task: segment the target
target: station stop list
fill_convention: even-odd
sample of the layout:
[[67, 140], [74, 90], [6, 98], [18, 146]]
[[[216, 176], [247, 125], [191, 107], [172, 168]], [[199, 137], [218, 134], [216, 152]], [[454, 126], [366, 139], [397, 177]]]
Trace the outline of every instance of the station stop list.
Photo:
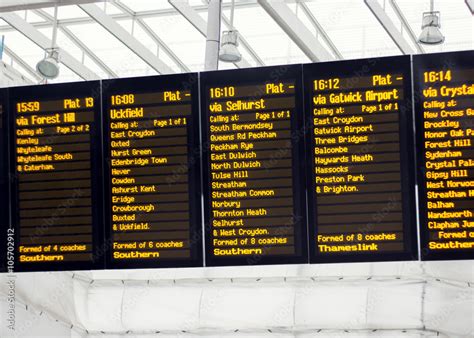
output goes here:
[[199, 133], [197, 113], [197, 74], [154, 77], [139, 79], [127, 79], [110, 82], [107, 87], [104, 99], [107, 118], [107, 152], [109, 157], [108, 178], [109, 201], [108, 210], [109, 215], [108, 232], [111, 248], [108, 260], [109, 266], [117, 268], [130, 266], [137, 267], [194, 266], [201, 264], [202, 223], [200, 210], [201, 200], [199, 173], [200, 160], [198, 142]]
[[206, 265], [247, 265], [268, 263], [305, 262], [305, 222], [301, 211], [302, 195], [300, 180], [304, 177], [300, 170], [301, 159], [297, 134], [300, 127], [298, 118], [302, 112], [297, 103], [300, 89], [299, 78], [299, 67], [278, 67], [271, 69], [204, 73], [201, 78], [204, 151], [204, 195], [206, 236]]
[[14, 221], [16, 225], [16, 271], [43, 269], [49, 270], [62, 269], [90, 269], [99, 266], [100, 257], [94, 255], [94, 245], [98, 242], [101, 204], [100, 187], [99, 144], [100, 126], [97, 122], [100, 110], [100, 90], [99, 81], [90, 83], [53, 85], [46, 87], [19, 87], [11, 90], [10, 105], [12, 110], [14, 171], [16, 175], [13, 189]]
[[308, 124], [311, 128], [308, 133], [309, 189], [310, 238], [312, 261], [316, 262], [377, 260], [384, 259], [407, 259], [412, 255], [416, 244], [413, 202], [414, 195], [410, 191], [410, 179], [413, 175], [407, 167], [414, 162], [410, 139], [410, 68], [409, 57], [350, 61], [338, 63], [308, 65], [304, 67]]
[[416, 106], [418, 145], [420, 204], [420, 224], [422, 260], [452, 259], [474, 259], [474, 253], [474, 61], [474, 52], [457, 52], [432, 55], [424, 57], [414, 57], [416, 93], [420, 98]]

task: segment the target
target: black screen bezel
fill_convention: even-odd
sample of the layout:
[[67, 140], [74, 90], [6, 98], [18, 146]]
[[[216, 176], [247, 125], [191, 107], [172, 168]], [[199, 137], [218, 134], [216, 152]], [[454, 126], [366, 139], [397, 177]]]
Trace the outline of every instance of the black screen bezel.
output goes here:
[[[201, 118], [203, 177], [205, 245], [206, 266], [236, 266], [259, 265], [288, 264], [304, 264], [309, 263], [307, 241], [306, 200], [304, 173], [304, 141], [303, 104], [302, 65], [283, 65], [263, 68], [204, 72], [200, 74]], [[295, 255], [261, 256], [254, 259], [243, 257], [234, 257], [214, 258], [212, 252], [212, 229], [210, 225], [210, 191], [209, 152], [207, 146], [209, 142], [207, 106], [208, 108], [207, 86], [227, 86], [282, 81], [295, 81], [295, 112], [291, 117], [291, 132], [293, 143], [292, 147], [293, 163], [293, 196], [295, 223], [295, 247], [296, 251]]]
[[[306, 145], [306, 167], [307, 177], [306, 186], [308, 190], [308, 212], [310, 259], [311, 263], [338, 263], [361, 262], [397, 261], [418, 260], [418, 253], [417, 232], [415, 194], [415, 163], [413, 129], [411, 70], [411, 61], [410, 56], [396, 56], [392, 57], [371, 58], [354, 60], [307, 64], [303, 65], [303, 69], [305, 89], [305, 121], [307, 126]], [[338, 76], [343, 77], [366, 76], [372, 73], [382, 73], [386, 72], [404, 74], [404, 104], [400, 106], [400, 150], [402, 186], [402, 206], [404, 229], [403, 228], [405, 251], [398, 253], [351, 253], [322, 255], [316, 253], [317, 213], [313, 163], [313, 145], [311, 113], [312, 89], [312, 80], [316, 77], [324, 79]]]
[[[197, 73], [187, 73], [179, 74], [109, 80], [103, 81], [102, 87], [104, 125], [103, 146], [104, 155], [105, 209], [105, 236], [108, 249], [106, 255], [106, 269], [170, 268], [185, 267], [203, 267], [202, 238], [201, 185], [199, 123], [199, 82]], [[111, 246], [112, 242], [111, 217], [111, 184], [110, 161], [110, 120], [108, 112], [110, 108], [110, 96], [132, 93], [140, 93], [166, 91], [173, 90], [191, 90], [191, 97], [192, 117], [188, 123], [188, 140], [189, 186], [191, 249], [191, 259], [174, 259], [146, 261], [133, 260], [133, 261], [114, 262], [111, 257], [112, 253]]]
[[474, 259], [474, 250], [468, 251], [455, 250], [449, 251], [445, 250], [436, 252], [428, 249], [429, 233], [427, 230], [427, 194], [425, 174], [424, 170], [425, 166], [425, 159], [424, 154], [425, 150], [423, 133], [424, 129], [423, 124], [423, 101], [422, 90], [424, 81], [423, 78], [423, 72], [431, 70], [438, 70], [442, 67], [474, 68], [474, 51], [463, 51], [459, 52], [454, 52], [430, 54], [418, 55], [413, 55], [415, 109], [416, 139], [418, 145], [416, 149], [416, 154], [418, 163], [417, 172], [417, 177], [419, 196], [420, 245], [421, 255], [421, 260], [426, 261], [449, 260], [470, 260]]
[[[83, 82], [28, 86], [11, 88], [9, 94], [10, 122], [9, 126], [12, 133], [10, 148], [10, 171], [13, 177], [11, 198], [12, 212], [12, 219], [15, 229], [15, 272], [52, 271], [95, 270], [104, 269], [104, 256], [102, 252], [103, 242], [103, 208], [102, 185], [102, 127], [101, 96], [101, 85], [100, 81]], [[40, 263], [19, 263], [18, 258], [18, 251], [20, 232], [19, 226], [18, 193], [18, 180], [16, 174], [16, 160], [15, 155], [16, 131], [14, 115], [16, 102], [59, 100], [73, 97], [93, 97], [95, 101], [94, 114], [94, 127], [91, 133], [91, 154], [92, 206], [93, 221], [92, 225], [93, 243], [92, 250], [93, 258], [91, 262], [76, 262]]]

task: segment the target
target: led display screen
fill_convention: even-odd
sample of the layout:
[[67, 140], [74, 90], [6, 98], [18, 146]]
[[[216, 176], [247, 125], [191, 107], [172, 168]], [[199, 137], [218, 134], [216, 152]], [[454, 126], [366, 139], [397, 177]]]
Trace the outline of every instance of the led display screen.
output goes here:
[[417, 133], [418, 178], [419, 198], [421, 254], [423, 260], [465, 259], [474, 259], [474, 53], [469, 51], [418, 56], [414, 56], [415, 110]]
[[107, 158], [106, 173], [107, 212], [106, 217], [106, 230], [110, 250], [107, 259], [107, 268], [202, 266], [202, 232], [199, 135], [198, 74], [185, 74], [105, 81], [103, 99], [105, 120], [104, 145]]
[[[415, 260], [420, 253], [423, 260], [474, 259], [474, 242], [474, 51], [393, 57], [219, 71], [12, 88], [0, 91], [0, 203], [6, 207], [0, 209], [0, 271], [37, 271], [216, 266]], [[417, 217], [421, 244], [418, 248]]]
[[301, 71], [301, 65], [201, 73], [201, 105], [203, 148], [204, 217], [206, 230], [206, 265], [241, 265], [303, 263], [308, 262], [307, 253], [303, 153], [304, 149]]
[[58, 270], [69, 270], [103, 268], [103, 220], [102, 187], [100, 82], [93, 82], [10, 88], [11, 141], [11, 171], [14, 175], [12, 194], [13, 220], [15, 227], [15, 271]]
[[337, 262], [417, 259], [414, 179], [413, 124], [412, 120], [410, 56], [402, 56], [304, 65], [305, 100], [308, 131], [307, 140], [309, 237], [311, 262]]

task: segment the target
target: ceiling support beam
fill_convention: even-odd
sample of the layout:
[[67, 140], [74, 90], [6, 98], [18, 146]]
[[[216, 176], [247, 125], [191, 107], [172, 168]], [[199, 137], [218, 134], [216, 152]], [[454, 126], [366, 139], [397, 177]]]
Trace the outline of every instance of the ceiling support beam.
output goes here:
[[[205, 37], [207, 37], [207, 25], [206, 21], [202, 18], [194, 8], [190, 6], [186, 0], [167, 0], [187, 21], [192, 25]], [[233, 64], [240, 68], [247, 68], [252, 66], [247, 60], [243, 59], [239, 62]]]
[[294, 13], [283, 0], [258, 0], [258, 2], [263, 8], [273, 19], [304, 53], [311, 61], [330, 61], [335, 59], [335, 57], [329, 53], [321, 43], [304, 24]]
[[168, 2], [192, 25], [206, 38], [207, 25], [205, 20], [199, 15], [197, 11], [192, 8], [186, 1], [180, 0], [169, 0]]
[[[72, 32], [67, 26], [61, 26], [57, 28], [68, 38], [79, 48], [99, 67], [106, 73], [107, 73], [110, 78], [115, 78], [119, 76], [100, 59], [97, 55], [78, 38]], [[49, 14], [42, 10], [33, 10], [34, 13], [39, 16], [46, 20], [54, 21], [54, 17], [50, 16]]]
[[9, 12], [23, 10], [36, 9], [49, 7], [71, 5], [75, 5], [81, 3], [87, 3], [103, 1], [104, 0], [31, 0], [27, 1], [11, 0], [2, 0], [0, 4], [0, 12]]
[[156, 43], [159, 48], [163, 49], [166, 54], [176, 63], [176, 65], [180, 67], [181, 71], [186, 72], [190, 72], [190, 69], [186, 65], [169, 47], [157, 34], [143, 19], [137, 16], [137, 12], [135, 12], [130, 8], [121, 2], [113, 2], [114, 5], [125, 13], [129, 15], [131, 19], [135, 21], [152, 40]]
[[469, 9], [472, 15], [473, 14], [474, 16], [474, 0], [465, 0], [465, 2]]
[[139, 26], [149, 35], [161, 49], [163, 49], [166, 54], [180, 67], [181, 71], [185, 72], [189, 72], [191, 71], [188, 67], [170, 48], [156, 33], [143, 19], [137, 17], [136, 21]]
[[[135, 12], [135, 17], [143, 19], [177, 15], [176, 14], [176, 9], [173, 8], [169, 9], [161, 9], [147, 10]], [[77, 17], [58, 20], [58, 26], [66, 26], [81, 25], [87, 23], [91, 23], [96, 22], [91, 17], [86, 16], [82, 17]], [[113, 19], [117, 21], [125, 20], [129, 20], [130, 16], [126, 13], [118, 13], [109, 15]], [[238, 8], [253, 8], [259, 5], [257, 3], [249, 2], [238, 2], [234, 5]], [[52, 27], [52, 23], [46, 21], [41, 22], [35, 22], [31, 24], [38, 29]], [[192, 6], [191, 8], [198, 13], [207, 12], [207, 5], [200, 5], [196, 6]], [[0, 32], [6, 32], [15, 30], [7, 25], [0, 26]], [[230, 2], [222, 2], [222, 8], [225, 9], [230, 7]]]
[[109, 67], [88, 47], [75, 35], [73, 34], [69, 28], [65, 27], [61, 27], [60, 30], [78, 47], [98, 66], [105, 72], [109, 75], [110, 78], [116, 78], [119, 76]]
[[4, 62], [4, 61], [0, 60], [0, 88], [16, 86], [29, 85], [33, 85], [36, 83], [24, 75], [17, 69], [11, 65]]
[[409, 36], [418, 52], [419, 53], [425, 53], [425, 51], [423, 47], [419, 44], [418, 39], [414, 33], [408, 21], [403, 14], [403, 13], [399, 7], [395, 0], [390, 0], [390, 3], [396, 14]]
[[342, 55], [324, 29], [310, 10], [305, 2], [298, 3], [302, 9], [304, 13], [310, 21], [313, 26], [331, 50], [332, 54], [334, 55], [339, 59], [343, 59]]
[[4, 46], [4, 51], [6, 55], [7, 55], [16, 63], [22, 68], [33, 78], [39, 83], [42, 79], [38, 74], [35, 69], [34, 69], [29, 65], [18, 55], [9, 48], [6, 46]]
[[78, 5], [80, 8], [120, 41], [139, 57], [152, 68], [161, 74], [174, 73], [173, 69], [167, 65], [135, 38], [113, 19], [107, 15], [95, 4], [87, 4], [83, 5]]
[[415, 52], [411, 46], [406, 40], [390, 18], [385, 12], [384, 10], [377, 0], [364, 0], [365, 3], [382, 26], [403, 54], [414, 54]]
[[[0, 13], [0, 18], [3, 20], [37, 45], [44, 50], [51, 48], [52, 41], [40, 32], [30, 24], [14, 13]], [[59, 51], [60, 62], [72, 70], [72, 71], [85, 80], [96, 80], [100, 77], [83, 64], [76, 59], [65, 50], [60, 48]]]

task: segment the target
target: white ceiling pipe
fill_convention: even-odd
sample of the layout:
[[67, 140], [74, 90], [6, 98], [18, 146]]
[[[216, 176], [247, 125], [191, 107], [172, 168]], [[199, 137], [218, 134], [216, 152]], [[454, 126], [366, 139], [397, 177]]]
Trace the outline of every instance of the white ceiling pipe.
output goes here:
[[218, 60], [220, 40], [221, 9], [221, 0], [212, 0], [209, 2], [208, 15], [207, 31], [206, 40], [205, 63], [205, 70], [218, 70]]

